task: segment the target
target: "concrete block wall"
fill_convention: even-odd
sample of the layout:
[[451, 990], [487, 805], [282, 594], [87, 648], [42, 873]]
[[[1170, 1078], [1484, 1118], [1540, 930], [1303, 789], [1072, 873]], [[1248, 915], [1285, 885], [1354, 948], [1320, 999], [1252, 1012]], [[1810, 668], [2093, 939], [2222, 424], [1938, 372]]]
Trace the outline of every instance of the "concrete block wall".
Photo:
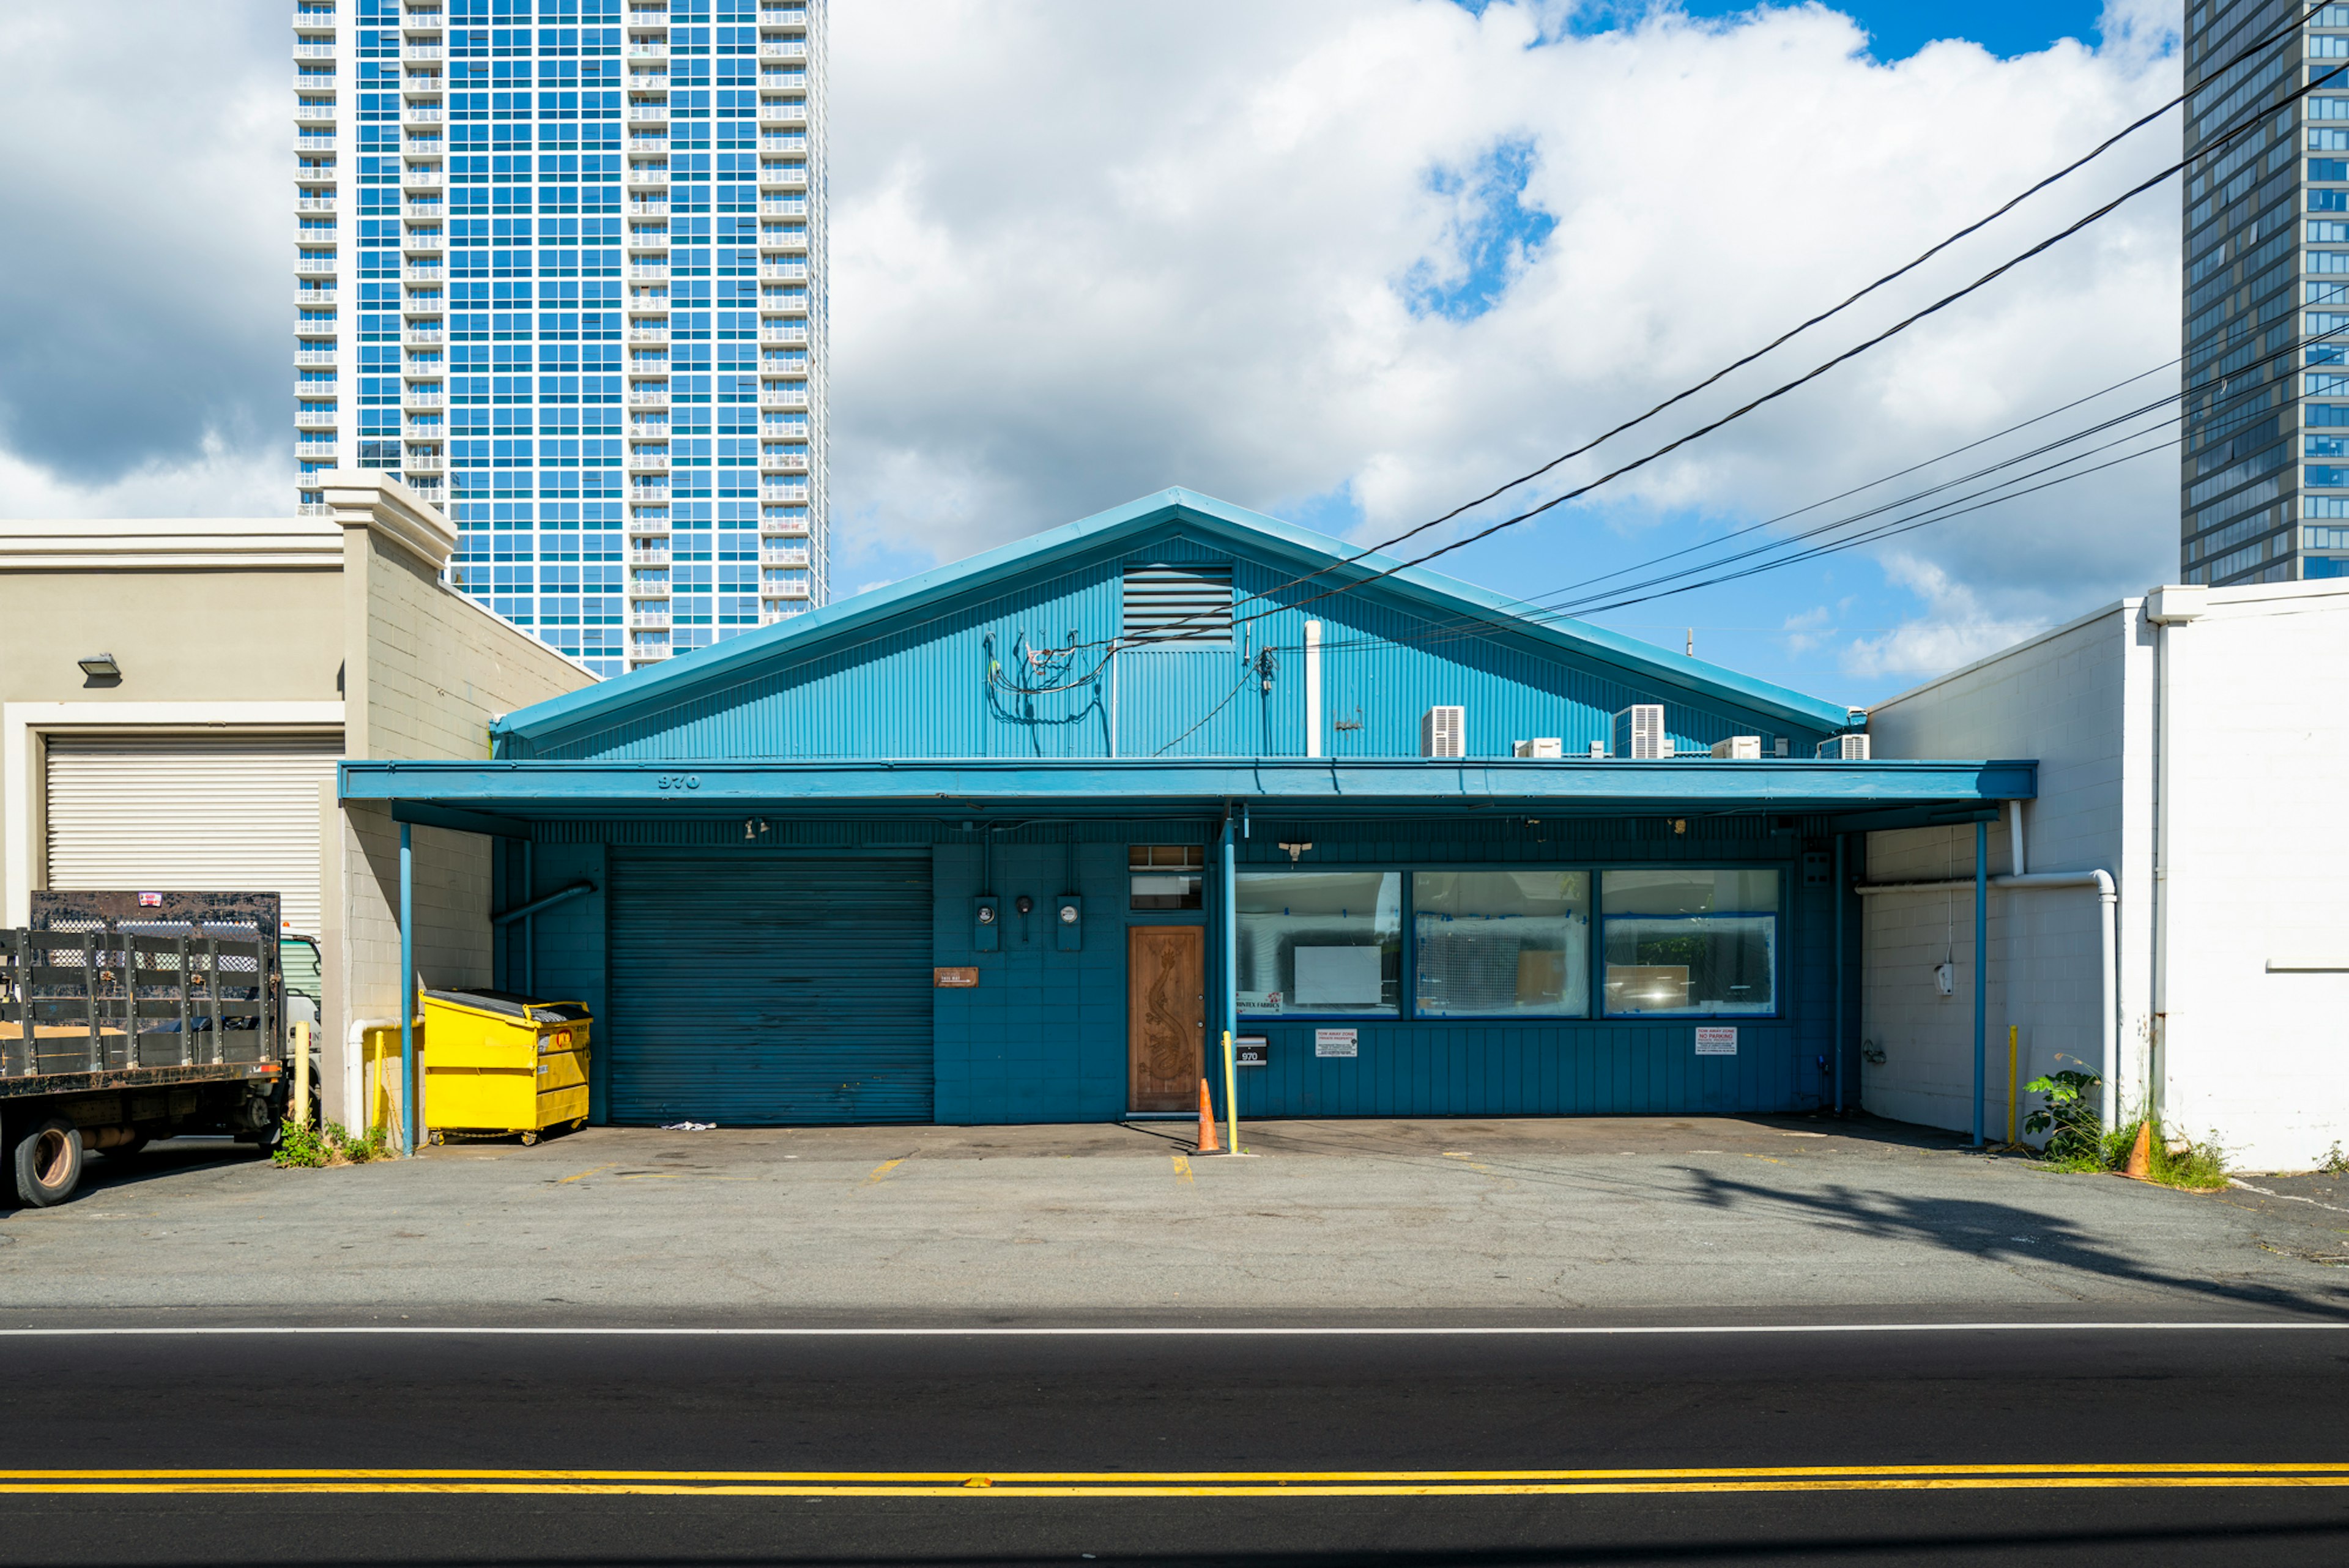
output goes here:
[[[2106, 870], [2120, 885], [2122, 916], [2120, 1085], [2130, 1083], [2135, 1054], [2149, 1031], [2150, 867], [2141, 826], [2151, 810], [2148, 763], [2131, 740], [2150, 720], [2151, 662], [2139, 602], [2128, 600], [1974, 664], [1870, 710], [1872, 754], [1881, 758], [2037, 758], [2040, 796], [2022, 808], [2028, 871]], [[1973, 1125], [1974, 894], [1963, 888], [1872, 895], [1864, 899], [1861, 973], [1862, 1105], [1899, 1120], [1962, 1130]], [[1982, 1124], [1990, 1137], [2003, 1137], [2008, 1098], [2008, 1026], [2018, 1030], [2017, 1082], [2064, 1068], [2103, 1073], [2100, 909], [2091, 889], [1992, 890], [1988, 913]], [[1969, 826], [1870, 834], [1866, 858], [1872, 883], [1971, 877], [1975, 835]], [[1990, 825], [1989, 874], [2013, 871], [2012, 822]], [[1947, 958], [1956, 968], [1951, 994], [1941, 995], [1933, 971]], [[2018, 1094], [2018, 1123], [2038, 1097]]]
[[[447, 522], [394, 482], [372, 481], [327, 490], [344, 535], [346, 746], [350, 756], [407, 760], [479, 758], [488, 753], [487, 728], [495, 716], [590, 683], [588, 672], [442, 585], [438, 576], [456, 539]], [[332, 1116], [358, 1106], [356, 1023], [369, 1018], [397, 1018], [400, 1002], [398, 826], [381, 806], [344, 805], [340, 866], [343, 915], [328, 955], [329, 1017], [336, 1019], [342, 1069], [326, 1071], [325, 1109]], [[413, 945], [418, 972], [428, 986], [489, 984], [494, 971], [491, 917], [492, 844], [484, 836], [419, 827], [413, 831]]]

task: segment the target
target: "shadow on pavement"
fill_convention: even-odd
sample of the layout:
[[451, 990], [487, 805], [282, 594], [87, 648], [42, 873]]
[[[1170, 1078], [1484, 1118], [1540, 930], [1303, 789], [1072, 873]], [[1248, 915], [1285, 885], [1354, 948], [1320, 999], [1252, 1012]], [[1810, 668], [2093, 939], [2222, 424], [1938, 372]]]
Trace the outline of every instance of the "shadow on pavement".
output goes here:
[[2147, 1265], [2110, 1248], [2078, 1225], [2039, 1210], [2001, 1202], [1955, 1198], [1920, 1199], [1831, 1184], [1808, 1191], [1780, 1190], [1692, 1169], [1690, 1197], [1709, 1207], [1724, 1210], [1762, 1208], [1777, 1219], [1794, 1218], [1846, 1235], [1921, 1243], [1974, 1259], [2065, 1267], [2116, 1281], [2241, 1304], [2282, 1305], [2329, 1313], [2349, 1310], [2349, 1282], [2299, 1290], [2196, 1277]]

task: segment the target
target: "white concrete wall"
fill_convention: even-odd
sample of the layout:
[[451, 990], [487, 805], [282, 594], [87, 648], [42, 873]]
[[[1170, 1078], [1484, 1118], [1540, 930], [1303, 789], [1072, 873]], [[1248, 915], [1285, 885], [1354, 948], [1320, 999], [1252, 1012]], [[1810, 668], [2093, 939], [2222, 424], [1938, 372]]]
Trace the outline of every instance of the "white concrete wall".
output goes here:
[[[2334, 811], [2349, 784], [2349, 584], [2327, 581], [2210, 590], [2204, 618], [2164, 628], [2167, 700], [2165, 1021], [2160, 1041], [2164, 1116], [2172, 1132], [2215, 1137], [2246, 1169], [2307, 1168], [2337, 1140], [2349, 1146], [2349, 845]], [[2271, 961], [2330, 963], [2327, 972], [2270, 972]]]
[[[2131, 600], [1984, 659], [1870, 710], [1871, 754], [1880, 758], [2037, 758], [2040, 796], [2023, 808], [2025, 868], [2033, 872], [2108, 870], [2120, 885], [2122, 916], [2122, 1085], [2128, 1084], [2129, 1043], [2149, 1016], [2149, 942], [2128, 946], [2128, 930], [2150, 931], [2149, 865], [2130, 855], [2131, 829], [2147, 816], [2148, 780], [2129, 767], [2131, 723], [2142, 723], [2150, 691], [2150, 655], [2140, 636], [2141, 606]], [[1961, 1130], [1972, 1127], [1973, 893], [1969, 889], [1877, 894], [1864, 899], [1860, 990], [1864, 1107], [1897, 1119]], [[2008, 1098], [2008, 1027], [2019, 1033], [2017, 1083], [2064, 1068], [2103, 1073], [2100, 905], [2091, 889], [1992, 890], [1988, 913], [1983, 1129], [1992, 1138], [2004, 1137]], [[1868, 835], [1866, 875], [1871, 883], [1972, 877], [1974, 830], [1969, 826]], [[1990, 875], [2012, 871], [2011, 824], [1990, 825]], [[1941, 996], [1933, 971], [1947, 955], [1957, 967], [1952, 994]], [[2018, 1123], [2037, 1097], [2017, 1093]]]

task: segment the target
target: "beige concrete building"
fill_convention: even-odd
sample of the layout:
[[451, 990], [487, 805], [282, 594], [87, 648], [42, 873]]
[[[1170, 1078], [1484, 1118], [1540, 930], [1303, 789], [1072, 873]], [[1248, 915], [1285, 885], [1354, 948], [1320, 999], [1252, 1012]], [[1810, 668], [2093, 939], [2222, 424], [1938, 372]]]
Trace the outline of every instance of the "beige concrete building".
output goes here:
[[[24, 925], [36, 888], [276, 891], [289, 932], [316, 941], [326, 1115], [358, 1119], [358, 1033], [367, 1021], [398, 1019], [398, 828], [384, 807], [337, 802], [333, 774], [337, 758], [447, 759], [484, 756], [492, 717], [590, 683], [590, 672], [441, 583], [456, 535], [441, 514], [397, 481], [373, 477], [326, 490], [327, 514], [291, 519], [0, 520], [0, 925]], [[492, 978], [490, 846], [477, 836], [414, 828], [417, 968], [431, 984], [488, 984]]]

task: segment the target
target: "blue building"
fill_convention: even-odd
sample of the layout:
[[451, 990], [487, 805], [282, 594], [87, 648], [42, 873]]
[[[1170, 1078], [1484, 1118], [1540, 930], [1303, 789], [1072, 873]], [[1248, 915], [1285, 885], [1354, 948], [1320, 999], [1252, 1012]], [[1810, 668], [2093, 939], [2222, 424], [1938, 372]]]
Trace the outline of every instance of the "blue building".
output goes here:
[[343, 763], [345, 800], [388, 804], [398, 821], [495, 838], [501, 983], [585, 1002], [599, 1018], [594, 1116], [613, 1122], [1072, 1121], [1189, 1111], [1226, 1031], [1252, 1044], [1237, 1088], [1241, 1116], [1796, 1111], [1852, 1098], [1856, 919], [1837, 901], [1867, 829], [1987, 820], [2035, 788], [2030, 762], [1867, 762], [1849, 711], [1590, 627], [1523, 618], [1497, 597], [1197, 495], [1175, 490], [504, 718], [484, 762]]

